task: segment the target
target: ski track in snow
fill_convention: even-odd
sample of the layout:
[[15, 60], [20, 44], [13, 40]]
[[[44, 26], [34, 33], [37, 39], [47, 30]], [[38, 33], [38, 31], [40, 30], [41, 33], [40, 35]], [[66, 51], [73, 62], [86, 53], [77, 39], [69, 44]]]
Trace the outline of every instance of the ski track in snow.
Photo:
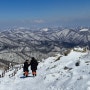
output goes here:
[[[84, 62], [90, 61], [90, 54], [78, 52], [72, 51], [71, 52], [68, 56], [63, 56], [59, 59], [61, 60], [55, 61], [57, 58], [58, 57], [49, 57], [48, 59], [44, 60], [43, 61], [39, 63], [37, 72], [37, 76], [35, 77], [20, 78], [22, 75], [23, 77], [23, 69], [19, 70], [15, 76], [10, 78], [8, 75], [12, 72], [14, 71], [11, 71], [5, 74], [5, 77], [1, 78], [0, 79], [0, 90], [90, 90], [90, 63], [86, 63]], [[76, 68], [75, 64], [79, 59], [80, 61], [80, 66], [77, 66]], [[67, 66], [68, 68], [72, 68], [71, 70], [67, 69], [65, 71], [64, 67]], [[32, 76], [31, 71], [32, 70], [29, 70], [29, 76]], [[28, 68], [30, 69], [30, 67]]]

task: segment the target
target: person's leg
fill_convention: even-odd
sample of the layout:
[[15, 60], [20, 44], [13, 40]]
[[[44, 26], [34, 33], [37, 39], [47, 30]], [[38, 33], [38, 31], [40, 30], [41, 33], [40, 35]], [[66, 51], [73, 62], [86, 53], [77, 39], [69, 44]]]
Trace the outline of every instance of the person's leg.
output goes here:
[[34, 77], [34, 70], [32, 70], [32, 74]]
[[34, 73], [35, 77], [37, 75], [36, 71], [35, 69]]
[[23, 67], [23, 74], [25, 77], [25, 69]]
[[38, 75], [36, 73], [36, 70], [32, 70], [32, 75], [34, 76]]
[[24, 77], [25, 76], [25, 72], [23, 72]]
[[28, 74], [28, 71], [25, 71], [25, 75], [27, 78]]

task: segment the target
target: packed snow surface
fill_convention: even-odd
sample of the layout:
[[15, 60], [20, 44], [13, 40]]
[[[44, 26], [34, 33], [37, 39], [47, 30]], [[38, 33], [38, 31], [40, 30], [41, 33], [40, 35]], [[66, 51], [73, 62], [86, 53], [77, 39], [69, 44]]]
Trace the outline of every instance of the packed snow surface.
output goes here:
[[[23, 69], [20, 69], [14, 77], [9, 77], [8, 75], [12, 72], [14, 71], [10, 71], [5, 74], [5, 77], [1, 78], [0, 79], [0, 90], [90, 90], [90, 55], [89, 51], [87, 52], [77, 52], [72, 50], [67, 56], [62, 56], [58, 54], [58, 55], [51, 57], [48, 58], [39, 63], [37, 72], [37, 76], [36, 77], [32, 77], [32, 73], [31, 75], [31, 70], [30, 70], [29, 71], [29, 76], [31, 76], [31, 77], [24, 78], [20, 78], [22, 75], [23, 77]], [[79, 66], [76, 66], [76, 64], [79, 60], [80, 63]], [[29, 69], [31, 68], [29, 66]]]

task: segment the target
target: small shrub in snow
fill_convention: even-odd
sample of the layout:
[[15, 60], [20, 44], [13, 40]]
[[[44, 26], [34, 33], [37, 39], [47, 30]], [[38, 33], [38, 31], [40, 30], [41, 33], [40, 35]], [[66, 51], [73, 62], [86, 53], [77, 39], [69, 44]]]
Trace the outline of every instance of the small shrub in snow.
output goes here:
[[55, 61], [61, 60], [59, 59], [63, 56], [61, 56], [57, 57], [57, 59]]
[[6, 74], [2, 73], [2, 77], [6, 76], [4, 75]]
[[80, 66], [80, 61], [77, 61], [75, 64], [75, 66]]
[[70, 68], [66, 66], [65, 65], [64, 70], [71, 70], [73, 68]]
[[54, 66], [49, 69], [51, 69], [56, 67], [56, 65], [54, 65]]
[[64, 53], [65, 57], [66, 56], [71, 52], [70, 48], [68, 51], [67, 49]]
[[0, 79], [2, 77], [0, 74]]
[[87, 65], [89, 65], [88, 63]]
[[65, 70], [67, 70], [69, 68], [65, 66], [64, 69]]
[[86, 61], [85, 63], [90, 63], [90, 61]]
[[81, 76], [76, 80], [80, 80], [83, 79], [83, 76]]

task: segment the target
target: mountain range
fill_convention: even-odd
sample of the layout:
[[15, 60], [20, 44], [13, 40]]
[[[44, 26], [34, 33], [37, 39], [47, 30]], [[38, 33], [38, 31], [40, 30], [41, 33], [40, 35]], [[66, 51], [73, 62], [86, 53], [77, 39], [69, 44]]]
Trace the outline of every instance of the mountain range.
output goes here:
[[82, 46], [80, 47], [86, 46], [90, 47], [90, 32], [89, 28], [85, 28], [76, 30], [72, 29], [55, 28], [42, 28], [38, 30], [27, 29], [23, 28], [18, 28], [20, 29], [13, 29], [5, 31], [0, 32], [0, 57], [1, 61], [0, 62], [3, 63], [2, 60], [7, 61], [15, 63], [22, 63], [26, 60], [24, 59], [29, 59], [34, 56], [35, 57], [39, 60], [41, 60], [43, 58], [48, 58], [46, 57], [51, 56], [58, 52], [60, 53], [67, 49], [68, 49], [78, 46]]

